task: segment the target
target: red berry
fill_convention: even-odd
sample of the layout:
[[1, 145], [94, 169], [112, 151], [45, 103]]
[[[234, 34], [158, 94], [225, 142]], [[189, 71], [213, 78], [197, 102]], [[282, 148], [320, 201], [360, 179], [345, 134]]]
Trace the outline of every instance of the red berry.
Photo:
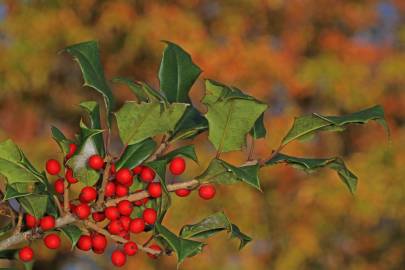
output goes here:
[[46, 163], [46, 170], [49, 174], [53, 175], [57, 175], [60, 171], [61, 170], [61, 166], [59, 162], [57, 160], [53, 159], [49, 159]]
[[69, 202], [69, 208], [72, 213], [75, 211], [76, 205], [71, 202]]
[[37, 226], [38, 224], [37, 219], [33, 216], [27, 213], [25, 216], [25, 222], [27, 227], [29, 228], [33, 228]]
[[[133, 203], [137, 206], [141, 206], [146, 204], [147, 203], [149, 199], [147, 198], [143, 198], [143, 199], [136, 201]], [[135, 192], [141, 192], [144, 190], [138, 190]]]
[[136, 167], [132, 169], [133, 174], [135, 175], [140, 174], [143, 169], [143, 166], [141, 165], [137, 166]]
[[93, 169], [95, 170], [99, 170], [103, 168], [104, 164], [104, 161], [102, 157], [98, 155], [92, 155], [88, 160], [88, 166]]
[[130, 217], [126, 216], [121, 216], [119, 220], [120, 220], [124, 230], [127, 231], [129, 231], [131, 221], [132, 221]]
[[114, 182], [108, 182], [105, 189], [105, 196], [107, 197], [111, 197], [115, 195], [116, 188], [116, 184], [115, 186]]
[[100, 222], [104, 220], [105, 218], [105, 216], [104, 212], [94, 212], [93, 214], [92, 212], [92, 217], [95, 222]]
[[178, 175], [182, 174], [185, 170], [186, 166], [185, 161], [183, 158], [179, 157], [176, 157], [171, 160], [169, 167], [170, 170], [173, 175]]
[[66, 171], [65, 176], [65, 178], [69, 183], [74, 184], [78, 182], [78, 180], [74, 178], [73, 174], [73, 170], [70, 168], [69, 167]]
[[148, 186], [148, 191], [149, 195], [153, 198], [157, 198], [161, 196], [162, 192], [162, 188], [160, 183], [150, 183]]
[[19, 259], [24, 262], [28, 262], [32, 260], [34, 255], [34, 253], [31, 247], [26, 246], [19, 250]]
[[[160, 252], [162, 251], [162, 248], [159, 246], [155, 244], [153, 244], [149, 246], [149, 248], [157, 251]], [[146, 254], [151, 258], [155, 259], [159, 256], [149, 253]]]
[[118, 203], [117, 207], [120, 214], [126, 216], [130, 216], [132, 212], [133, 208], [133, 206], [131, 202], [127, 200], [123, 200]]
[[113, 175], [116, 173], [116, 167], [114, 163], [111, 163], [110, 166], [110, 174]]
[[120, 250], [116, 250], [112, 253], [111, 258], [111, 260], [113, 264], [117, 267], [122, 267], [126, 262], [126, 257], [125, 253]]
[[188, 189], [179, 189], [175, 191], [176, 195], [180, 197], [185, 197], [189, 195], [191, 191]]
[[131, 256], [136, 254], [138, 250], [138, 247], [136, 243], [132, 241], [128, 241], [130, 242], [125, 243], [123, 249], [124, 247], [124, 253], [125, 251], [126, 255]]
[[81, 235], [76, 245], [80, 250], [87, 251], [91, 249], [92, 247], [92, 238], [88, 235]]
[[81, 191], [79, 198], [82, 203], [88, 203], [93, 201], [96, 200], [97, 196], [97, 192], [94, 188], [90, 186], [85, 186]]
[[113, 220], [109, 223], [107, 228], [110, 233], [116, 235], [120, 233], [120, 232], [124, 230], [124, 229], [123, 225], [119, 219], [115, 220]]
[[54, 188], [56, 193], [63, 194], [64, 192], [64, 179], [60, 178], [61, 179], [57, 179], [54, 183]]
[[122, 197], [127, 196], [129, 191], [128, 187], [125, 186], [121, 184], [116, 184], [115, 189], [115, 193], [117, 197]]
[[59, 248], [61, 244], [61, 240], [59, 236], [57, 234], [53, 233], [51, 233], [44, 237], [44, 239], [43, 239], [46, 246], [50, 249], [55, 249]]
[[91, 212], [91, 210], [88, 204], [82, 203], [75, 207], [75, 213], [78, 218], [83, 220], [88, 218]]
[[94, 248], [92, 249], [95, 254], [103, 254], [105, 250], [103, 249], [104, 250], [99, 250]]
[[133, 233], [140, 233], [144, 231], [145, 227], [145, 223], [143, 219], [141, 218], [136, 218], [132, 220], [130, 224], [130, 231]]
[[124, 231], [122, 231], [117, 235], [127, 240], [130, 240], [130, 236], [128, 232], [129, 231], [122, 230]]
[[104, 213], [105, 213], [106, 218], [110, 220], [115, 220], [119, 218], [120, 217], [120, 213], [117, 207], [113, 206], [110, 206], [106, 208]]
[[93, 250], [104, 251], [107, 245], [107, 240], [105, 236], [101, 234], [94, 234], [91, 238], [91, 244], [93, 248]]
[[122, 168], [118, 170], [116, 174], [116, 181], [121, 184], [126, 186], [130, 186], [131, 183], [132, 185], [133, 180], [133, 176], [131, 172], [132, 171], [127, 168]]
[[145, 182], [152, 182], [154, 180], [155, 176], [155, 172], [154, 170], [150, 168], [145, 166], [142, 170], [140, 174], [140, 179]]
[[216, 190], [214, 186], [210, 184], [208, 184], [201, 186], [199, 189], [199, 195], [202, 199], [207, 200], [211, 199], [215, 196], [216, 192]]
[[40, 226], [43, 231], [49, 230], [53, 228], [54, 228], [55, 224], [55, 218], [52, 216], [44, 216], [40, 221]]
[[70, 159], [73, 156], [77, 149], [77, 145], [73, 143], [72, 143], [70, 144], [69, 145], [69, 151], [67, 155], [66, 154], [66, 159]]
[[155, 223], [157, 218], [157, 213], [154, 209], [150, 208], [146, 208], [143, 212], [143, 218], [146, 223], [151, 224], [151, 225]]

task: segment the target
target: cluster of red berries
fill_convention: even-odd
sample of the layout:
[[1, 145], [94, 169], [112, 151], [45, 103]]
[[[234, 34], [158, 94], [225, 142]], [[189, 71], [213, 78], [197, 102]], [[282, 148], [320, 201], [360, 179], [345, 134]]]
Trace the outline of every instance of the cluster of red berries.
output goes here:
[[[118, 249], [113, 252], [111, 258], [113, 264], [118, 267], [125, 264], [127, 256], [131, 256], [137, 253], [138, 247], [136, 243], [130, 240], [130, 234], [138, 234], [144, 232], [146, 228], [154, 225], [157, 219], [157, 213], [155, 209], [146, 207], [148, 198], [133, 202], [123, 198], [129, 194], [130, 187], [134, 184], [135, 177], [145, 184], [150, 198], [159, 198], [162, 194], [162, 187], [160, 183], [154, 181], [156, 175], [154, 170], [146, 166], [140, 165], [132, 169], [124, 167], [116, 170], [114, 163], [110, 163], [110, 178], [104, 189], [104, 196], [108, 198], [120, 198], [115, 206], [109, 206], [98, 212], [92, 211], [92, 204], [96, 202], [99, 192], [92, 186], [87, 186], [82, 189], [78, 197], [78, 203], [69, 201], [70, 210], [78, 219], [85, 220], [91, 217], [95, 223], [100, 223], [106, 221], [103, 226], [110, 234], [124, 238], [127, 242], [123, 245], [122, 249]], [[59, 177], [54, 183], [55, 193], [64, 194], [65, 188], [78, 182], [74, 177], [72, 169], [66, 166], [64, 177], [60, 176], [62, 168], [60, 163], [54, 159], [49, 159], [46, 163], [46, 172]], [[78, 249], [85, 251], [91, 250], [97, 254], [102, 254], [107, 246], [107, 240], [105, 236], [97, 232], [93, 232], [88, 235], [81, 235], [76, 245]], [[53, 216], [46, 216], [37, 221], [32, 215], [26, 214], [25, 219], [27, 227], [32, 229], [38, 226], [44, 231], [49, 231], [55, 227], [55, 220]], [[181, 175], [186, 169], [185, 159], [176, 156], [170, 161], [169, 168], [172, 175]], [[107, 165], [100, 155], [92, 155], [87, 161], [88, 167], [101, 173]], [[49, 233], [43, 239], [46, 246], [51, 249], [56, 249], [60, 247], [61, 243], [60, 237], [55, 233]], [[213, 198], [216, 192], [213, 185], [206, 184], [199, 187], [199, 196], [207, 200]], [[18, 251], [20, 259], [25, 262], [32, 260], [34, 253], [31, 248], [27, 246]], [[65, 158], [65, 164], [74, 154], [77, 149], [76, 144], [70, 144], [69, 151]], [[186, 197], [192, 192], [188, 189], [179, 189], [174, 192], [180, 197]], [[143, 207], [141, 216], [133, 215], [134, 206]], [[152, 245], [148, 247], [160, 252], [161, 248], [157, 245]], [[156, 255], [148, 254], [151, 258], [156, 258]]]

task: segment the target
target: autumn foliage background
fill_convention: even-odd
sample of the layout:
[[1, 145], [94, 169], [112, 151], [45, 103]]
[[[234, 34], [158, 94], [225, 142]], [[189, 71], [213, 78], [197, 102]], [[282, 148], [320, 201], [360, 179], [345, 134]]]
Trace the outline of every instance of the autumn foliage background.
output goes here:
[[[107, 77], [123, 76], [157, 85], [157, 71], [164, 44], [159, 40], [169, 40], [181, 45], [204, 71], [191, 93], [193, 102], [204, 112], [200, 101], [203, 91], [202, 78], [211, 78], [240, 88], [271, 106], [264, 118], [269, 134], [256, 145], [255, 157], [267, 157], [290, 127], [294, 116], [314, 112], [337, 115], [359, 110], [379, 103], [384, 107], [391, 132], [390, 141], [381, 127], [374, 123], [359, 127], [352, 127], [343, 133], [323, 133], [308, 141], [291, 143], [284, 152], [301, 156], [343, 156], [349, 167], [359, 178], [358, 193], [352, 197], [334, 172], [326, 170], [310, 175], [283, 165], [261, 169], [263, 194], [244, 185], [219, 187], [218, 197], [205, 203], [194, 194], [186, 199], [176, 198], [166, 220], [167, 226], [177, 232], [182, 224], [195, 222], [216, 210], [223, 210], [240, 228], [255, 240], [239, 253], [236, 241], [229, 241], [225, 233], [210, 239], [204, 253], [185, 261], [182, 269], [224, 269], [228, 270], [251, 269], [403, 269], [405, 262], [405, 125], [405, 1], [269, 0], [210, 1], [196, 0], [162, 1], [30, 0], [0, 0], [0, 139], [12, 138], [37, 165], [42, 167], [47, 158], [61, 157], [57, 145], [51, 140], [50, 125], [55, 125], [72, 137], [77, 130], [81, 114], [78, 102], [99, 97], [83, 88], [79, 67], [68, 56], [57, 52], [68, 45], [92, 39], [99, 40], [102, 59]], [[35, 244], [38, 259], [34, 269], [107, 269], [111, 268], [108, 257], [69, 252], [67, 240], [65, 250], [53, 251], [42, 247], [42, 241]], [[203, 134], [195, 139], [201, 161], [199, 166], [189, 163], [189, 169], [183, 178], [188, 179], [205, 169], [215, 151]], [[154, 261], [142, 254], [130, 259], [125, 269], [175, 269], [175, 258], [168, 257]], [[132, 98], [130, 91], [121, 85], [111, 85], [120, 102]], [[228, 162], [242, 162], [247, 155], [223, 154]], [[113, 143], [119, 152], [120, 143], [117, 139]]]

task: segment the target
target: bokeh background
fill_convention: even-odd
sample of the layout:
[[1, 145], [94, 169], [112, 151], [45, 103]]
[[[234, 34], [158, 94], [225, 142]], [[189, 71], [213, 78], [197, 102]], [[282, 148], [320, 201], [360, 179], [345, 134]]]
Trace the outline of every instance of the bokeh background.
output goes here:
[[[99, 40], [106, 77], [124, 76], [159, 86], [156, 74], [164, 44], [159, 40], [171, 40], [185, 48], [204, 72], [192, 90], [192, 101], [202, 110], [203, 78], [210, 78], [238, 87], [271, 105], [265, 116], [268, 135], [257, 143], [255, 157], [267, 157], [292, 124], [293, 117], [307, 113], [342, 114], [379, 104], [384, 107], [391, 131], [391, 141], [377, 123], [351, 127], [343, 133], [327, 133], [319, 135], [309, 141], [292, 143], [285, 149], [285, 153], [314, 157], [343, 156], [349, 167], [360, 178], [357, 195], [351, 196], [334, 172], [325, 169], [310, 176], [284, 165], [261, 169], [263, 194], [243, 185], [220, 187], [217, 198], [209, 202], [203, 202], [194, 194], [186, 199], [176, 199], [164, 223], [175, 232], [184, 224], [196, 222], [213, 211], [222, 210], [246, 233], [255, 240], [239, 253], [237, 240], [229, 240], [225, 233], [210, 239], [204, 253], [186, 261], [182, 269], [224, 269], [228, 270], [251, 269], [354, 269], [358, 270], [389, 269], [405, 269], [405, 90], [405, 0], [202, 0], [150, 1], [122, 0], [113, 1], [81, 0], [2, 0], [0, 4], [0, 139], [11, 138], [17, 142], [36, 165], [42, 167], [45, 159], [60, 155], [57, 146], [51, 139], [49, 125], [55, 125], [71, 136], [77, 131], [81, 113], [77, 103], [98, 97], [92, 91], [81, 87], [82, 80], [79, 68], [67, 55], [57, 53], [67, 45], [92, 39]], [[39, 243], [35, 244], [38, 260], [33, 269], [111, 269], [109, 257], [79, 252], [70, 253], [67, 242], [63, 251], [50, 251]], [[142, 254], [129, 260], [126, 269], [175, 269], [175, 257], [169, 257], [155, 261]], [[199, 166], [191, 164], [184, 178], [192, 177], [205, 168], [214, 153], [204, 134], [195, 139], [201, 162]], [[113, 90], [120, 103], [132, 97], [129, 90], [119, 85], [113, 85]], [[238, 164], [246, 158], [246, 153], [223, 155], [226, 160]]]

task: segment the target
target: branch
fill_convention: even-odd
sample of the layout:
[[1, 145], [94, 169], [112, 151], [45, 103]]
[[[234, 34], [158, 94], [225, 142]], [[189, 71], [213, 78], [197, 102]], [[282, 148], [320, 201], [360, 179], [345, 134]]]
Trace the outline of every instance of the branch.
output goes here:
[[69, 189], [70, 185], [68, 181], [65, 178], [64, 183], [64, 192], [63, 197], [64, 209], [64, 213], [68, 213], [69, 211]]
[[155, 151], [147, 160], [147, 161], [151, 161], [155, 160], [165, 151], [169, 144], [168, 140], [166, 135], [164, 135], [162, 139], [161, 143], [157, 149]]
[[97, 209], [101, 209], [103, 206], [105, 198], [105, 189], [110, 177], [111, 157], [108, 154], [105, 159], [106, 165], [103, 174], [102, 184], [100, 189], [99, 192], [99, 196], [97, 201], [96, 206]]

